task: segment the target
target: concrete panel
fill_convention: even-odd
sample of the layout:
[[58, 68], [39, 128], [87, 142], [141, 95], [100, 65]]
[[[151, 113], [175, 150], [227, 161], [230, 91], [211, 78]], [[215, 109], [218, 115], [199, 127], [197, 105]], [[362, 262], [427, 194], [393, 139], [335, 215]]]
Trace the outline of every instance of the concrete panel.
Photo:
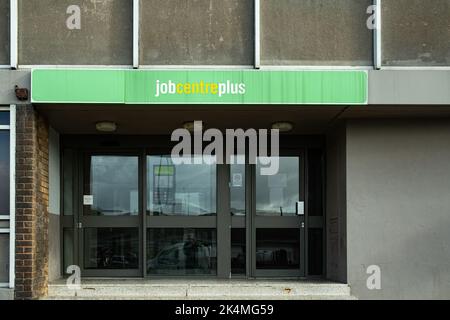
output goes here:
[[[450, 299], [450, 217], [448, 208], [450, 207], [450, 120], [422, 120], [390, 120], [364, 121], [350, 120], [347, 129], [347, 202], [348, 282], [355, 297], [366, 299]], [[381, 269], [381, 290], [368, 290], [366, 286], [367, 275], [366, 268], [370, 265], [378, 265]]]
[[22, 88], [31, 89], [31, 75], [30, 71], [18, 71], [4, 70], [0, 70], [0, 105], [21, 104], [27, 103], [30, 101], [20, 101], [16, 98], [15, 91], [15, 84]]
[[261, 60], [263, 64], [276, 65], [349, 65], [356, 66], [372, 65], [372, 33], [365, 24], [369, 16], [366, 12], [368, 7], [372, 4], [372, 0], [305, 0], [301, 1], [293, 0], [263, 0], [261, 4]]
[[0, 300], [14, 300], [14, 290], [12, 289], [0, 288]]
[[49, 282], [61, 277], [61, 244], [60, 221], [60, 153], [59, 134], [54, 129], [50, 128], [49, 131]]
[[53, 214], [60, 215], [60, 183], [61, 185], [60, 176], [60, 147], [59, 134], [52, 128], [50, 128], [49, 133], [49, 212]]
[[165, 64], [184, 65], [253, 65], [254, 42], [253, 37], [254, 24], [253, 1], [231, 0], [146, 0], [141, 2], [141, 65], [161, 65]]
[[[132, 65], [132, 1], [114, 0], [29, 0], [19, 2], [19, 64], [24, 65], [55, 65], [60, 64], [65, 65], [69, 64], [82, 65]], [[67, 14], [68, 7], [74, 5], [80, 7], [81, 29], [69, 29], [66, 22], [73, 14]]]
[[10, 5], [10, 0], [0, 0], [0, 65], [9, 65], [10, 57], [10, 29], [9, 24], [10, 8], [9, 3]]
[[345, 283], [347, 279], [346, 242], [346, 140], [346, 136], [345, 125], [340, 123], [327, 133], [327, 164], [326, 175], [327, 179], [326, 184], [326, 222], [327, 242], [326, 277], [331, 280]]
[[402, 71], [394, 70], [384, 71], [369, 71], [369, 104], [406, 104], [411, 105], [450, 104], [450, 71], [415, 70]]
[[395, 66], [450, 66], [450, 48], [449, 44], [450, 34], [450, 0], [382, 0], [382, 45], [383, 55], [382, 60], [384, 65]]
[[49, 224], [48, 228], [49, 236], [49, 256], [48, 271], [49, 281], [52, 281], [61, 278], [61, 253], [60, 220], [60, 215], [56, 215], [51, 213], [49, 215]]

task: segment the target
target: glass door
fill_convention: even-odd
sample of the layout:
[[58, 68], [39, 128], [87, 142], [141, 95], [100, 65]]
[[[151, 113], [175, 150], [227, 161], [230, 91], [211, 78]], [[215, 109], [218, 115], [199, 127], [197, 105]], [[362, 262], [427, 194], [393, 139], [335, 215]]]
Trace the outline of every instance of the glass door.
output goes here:
[[142, 276], [142, 250], [141, 245], [142, 231], [140, 227], [141, 223], [141, 181], [140, 177], [141, 165], [139, 155], [129, 154], [101, 154], [85, 153], [83, 157], [82, 182], [81, 200], [82, 204], [78, 219], [79, 241], [79, 259], [81, 263], [82, 275], [87, 276]]
[[218, 256], [217, 249], [217, 166], [208, 162], [197, 162], [192, 158], [192, 164], [181, 164], [169, 155], [148, 155], [146, 169], [147, 188], [146, 197], [146, 246], [145, 250], [146, 272], [147, 276], [216, 276]]
[[302, 155], [279, 156], [279, 172], [274, 175], [261, 175], [261, 165], [251, 166], [251, 170], [253, 177], [253, 182], [251, 195], [252, 203], [251, 216], [249, 220], [251, 227], [251, 237], [250, 241], [251, 251], [251, 276], [297, 276], [301, 277], [305, 275], [305, 224], [304, 171], [304, 163]]

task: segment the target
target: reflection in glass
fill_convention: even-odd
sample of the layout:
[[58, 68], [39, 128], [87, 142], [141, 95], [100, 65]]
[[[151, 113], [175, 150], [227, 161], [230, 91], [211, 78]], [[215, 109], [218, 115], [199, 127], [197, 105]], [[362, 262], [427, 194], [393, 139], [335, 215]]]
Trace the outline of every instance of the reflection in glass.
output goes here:
[[231, 231], [231, 270], [232, 274], [246, 274], [246, 232], [245, 228], [233, 228]]
[[300, 266], [300, 233], [299, 229], [256, 229], [256, 269], [298, 269]]
[[187, 164], [175, 165], [170, 156], [147, 156], [147, 163], [148, 180], [147, 211], [149, 215], [162, 216], [172, 215], [193, 216], [210, 216], [216, 214], [216, 164]]
[[300, 200], [299, 189], [300, 173], [299, 175], [300, 162], [298, 157], [279, 157], [279, 172], [275, 175], [269, 175], [267, 176], [261, 175], [261, 165], [257, 164], [256, 169], [256, 214], [264, 216], [294, 216], [296, 213], [296, 203]]
[[85, 195], [92, 195], [93, 205], [85, 205], [84, 207], [88, 215], [115, 216], [121, 216], [138, 215], [139, 209], [138, 176], [138, 157], [132, 156], [92, 156], [90, 159], [90, 184], [85, 187]]
[[5, 283], [9, 282], [9, 234], [0, 234], [0, 282]]
[[241, 216], [246, 214], [245, 199], [245, 164], [231, 164], [230, 167], [230, 207], [231, 215], [236, 216]]
[[86, 269], [138, 269], [139, 261], [139, 247], [138, 228], [86, 228], [84, 231], [84, 264]]
[[147, 274], [193, 275], [209, 275], [216, 274], [217, 264], [217, 246], [216, 233], [215, 229], [169, 228], [153, 228], [147, 230]]
[[10, 125], [10, 113], [8, 112], [0, 112], [0, 125]]
[[9, 131], [0, 131], [0, 215], [9, 215], [10, 207], [10, 187], [9, 183], [10, 179], [10, 152]]

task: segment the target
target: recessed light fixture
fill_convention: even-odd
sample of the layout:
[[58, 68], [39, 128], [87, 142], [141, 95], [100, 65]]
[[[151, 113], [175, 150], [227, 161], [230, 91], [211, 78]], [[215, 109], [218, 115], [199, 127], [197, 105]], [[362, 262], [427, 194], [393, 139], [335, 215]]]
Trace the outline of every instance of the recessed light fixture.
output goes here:
[[293, 130], [294, 126], [291, 122], [286, 122], [282, 121], [284, 122], [276, 122], [272, 124], [272, 129], [277, 129], [281, 132], [289, 132]]
[[194, 132], [194, 121], [189, 121], [184, 123], [183, 124], [183, 128], [189, 131], [190, 132]]
[[107, 121], [104, 121], [96, 123], [96, 127], [97, 131], [102, 132], [115, 132], [117, 129], [117, 125], [115, 122]]

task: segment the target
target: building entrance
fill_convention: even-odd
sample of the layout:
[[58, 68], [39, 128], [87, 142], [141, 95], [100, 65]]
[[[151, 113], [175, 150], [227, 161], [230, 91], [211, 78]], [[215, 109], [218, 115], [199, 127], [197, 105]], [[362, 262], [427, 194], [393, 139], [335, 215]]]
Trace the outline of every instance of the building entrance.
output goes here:
[[[297, 148], [281, 151], [278, 174], [262, 175], [259, 164], [194, 164], [176, 164], [170, 156], [170, 149], [146, 147], [125, 148], [99, 143], [97, 148], [83, 147], [82, 138], [71, 139], [63, 148], [63, 193], [64, 215], [62, 229], [64, 266], [79, 265], [84, 277], [215, 277], [223, 278], [284, 277], [300, 277], [323, 274], [323, 245], [322, 219], [314, 219], [321, 215], [322, 168], [322, 149]], [[96, 144], [95, 140], [102, 141], [100, 136], [86, 144]]]

